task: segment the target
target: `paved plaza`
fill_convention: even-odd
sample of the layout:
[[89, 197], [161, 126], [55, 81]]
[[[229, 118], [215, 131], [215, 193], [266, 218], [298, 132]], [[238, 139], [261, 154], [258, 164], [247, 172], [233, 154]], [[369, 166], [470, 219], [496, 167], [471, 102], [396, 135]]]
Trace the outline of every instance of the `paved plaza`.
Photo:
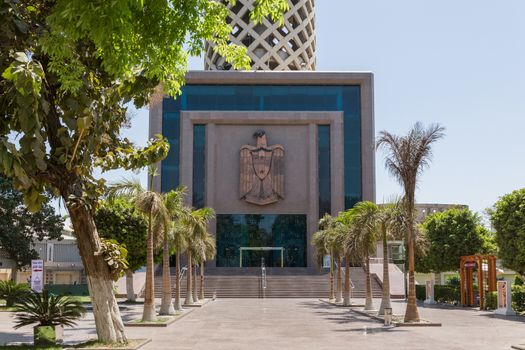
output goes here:
[[[330, 306], [314, 299], [224, 299], [211, 302], [204, 307], [196, 310], [166, 328], [127, 328], [129, 338], [150, 338], [154, 340], [143, 349], [248, 349], [252, 350], [263, 349], [407, 349], [509, 349], [512, 344], [525, 343], [525, 321], [514, 318], [495, 318], [492, 313], [465, 309], [420, 308], [421, 316], [428, 320], [443, 323], [442, 327], [407, 328], [401, 327], [386, 329], [379, 323], [343, 308]], [[10, 313], [0, 313], [0, 343], [13, 342], [30, 342], [32, 338], [30, 326], [14, 331]], [[67, 329], [65, 336], [68, 342], [95, 338], [93, 316], [89, 314], [78, 325], [77, 329]], [[128, 320], [140, 316], [141, 306], [133, 306], [123, 310], [123, 317]], [[404, 302], [394, 301], [394, 313], [401, 313], [404, 308]]]

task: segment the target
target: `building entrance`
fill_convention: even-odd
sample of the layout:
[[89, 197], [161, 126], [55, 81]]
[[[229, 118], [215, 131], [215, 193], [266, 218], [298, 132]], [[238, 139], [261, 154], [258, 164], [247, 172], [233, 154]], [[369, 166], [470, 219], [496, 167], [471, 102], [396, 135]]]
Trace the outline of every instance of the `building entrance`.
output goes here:
[[216, 233], [217, 245], [217, 267], [260, 267], [263, 257], [267, 267], [306, 267], [306, 215], [249, 214], [218, 214], [217, 219], [217, 229]]

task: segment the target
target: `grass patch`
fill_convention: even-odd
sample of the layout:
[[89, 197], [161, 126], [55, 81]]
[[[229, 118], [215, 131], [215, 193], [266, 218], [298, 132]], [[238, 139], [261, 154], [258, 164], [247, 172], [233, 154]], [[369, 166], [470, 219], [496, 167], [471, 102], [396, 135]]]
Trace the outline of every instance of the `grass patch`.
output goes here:
[[35, 347], [32, 345], [0, 345], [0, 350], [8, 349], [27, 350], [62, 350], [63, 348], [59, 346], [47, 347]]
[[91, 297], [89, 296], [69, 296], [67, 297], [73, 300], [76, 301], [83, 303], [91, 303]]
[[[162, 324], [167, 322], [171, 320], [171, 317], [158, 317], [156, 321], [142, 321], [142, 319], [133, 320], [131, 323], [142, 324]], [[175, 314], [174, 316], [176, 316]]]
[[90, 349], [105, 348], [109, 348], [118, 350], [119, 349], [124, 349], [133, 348], [143, 343], [146, 339], [131, 339], [124, 343], [107, 343], [101, 342], [97, 340], [88, 341], [77, 345], [72, 348], [86, 348]]
[[0, 305], [0, 311], [8, 311], [12, 312], [16, 311], [16, 307], [12, 306], [14, 307], [8, 307], [4, 305]]

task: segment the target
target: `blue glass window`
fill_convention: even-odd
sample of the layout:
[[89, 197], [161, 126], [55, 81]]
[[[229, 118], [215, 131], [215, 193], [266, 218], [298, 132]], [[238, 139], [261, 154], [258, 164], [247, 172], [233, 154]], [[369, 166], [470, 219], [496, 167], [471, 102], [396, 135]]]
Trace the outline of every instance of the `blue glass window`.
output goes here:
[[[217, 230], [216, 234], [217, 244], [217, 267], [240, 267], [240, 247], [280, 247], [285, 248], [282, 255], [284, 267], [306, 267], [306, 215], [244, 214], [218, 214], [217, 219]], [[242, 267], [256, 267], [261, 266], [261, 259], [264, 258], [265, 265], [271, 267], [281, 267], [281, 250], [262, 251], [244, 250], [243, 255]]]
[[192, 204], [194, 208], [203, 208], [205, 205], [205, 162], [206, 130], [206, 125], [195, 124], [193, 130], [193, 170], [192, 193]]
[[330, 125], [318, 125], [318, 177], [319, 199], [319, 218], [323, 217], [325, 213], [331, 214], [331, 168], [330, 164], [331, 160], [330, 145]]

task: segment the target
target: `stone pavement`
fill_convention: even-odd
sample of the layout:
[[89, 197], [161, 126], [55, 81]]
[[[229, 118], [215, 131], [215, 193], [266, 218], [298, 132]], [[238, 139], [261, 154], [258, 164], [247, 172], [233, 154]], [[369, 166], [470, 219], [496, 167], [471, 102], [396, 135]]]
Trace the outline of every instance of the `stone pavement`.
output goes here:
[[[381, 324], [340, 307], [331, 306], [312, 299], [223, 299], [212, 302], [166, 328], [127, 328], [129, 338], [152, 338], [153, 342], [143, 349], [248, 349], [252, 350], [285, 349], [398, 349], [402, 350], [421, 349], [504, 349], [509, 350], [511, 345], [525, 342], [525, 326], [523, 318], [495, 318], [492, 313], [465, 309], [419, 308], [422, 318], [443, 323], [443, 327], [401, 328], [384, 329]], [[0, 312], [0, 344], [10, 342], [31, 341], [31, 329], [27, 327], [13, 332], [9, 314]], [[69, 329], [65, 331], [66, 341], [77, 341], [95, 337], [92, 315], [88, 315], [84, 320], [80, 321], [77, 330]], [[129, 319], [140, 316], [140, 307], [135, 306], [123, 311], [124, 318]], [[403, 301], [393, 301], [394, 313], [402, 313], [405, 305]]]

